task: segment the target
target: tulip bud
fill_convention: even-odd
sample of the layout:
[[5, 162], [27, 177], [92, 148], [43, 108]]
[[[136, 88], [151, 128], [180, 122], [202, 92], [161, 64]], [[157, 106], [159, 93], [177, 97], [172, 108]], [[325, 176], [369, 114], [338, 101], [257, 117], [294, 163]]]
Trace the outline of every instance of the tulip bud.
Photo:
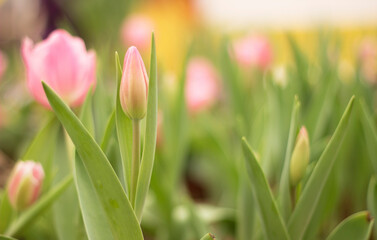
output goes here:
[[8, 187], [7, 189], [10, 202], [14, 209], [19, 210], [23, 210], [30, 206], [38, 199], [43, 181], [44, 177], [44, 171], [40, 163], [36, 163], [32, 161], [20, 161], [15, 166], [8, 181]]
[[307, 166], [309, 162], [309, 156], [310, 152], [309, 145], [309, 140], [307, 131], [305, 127], [302, 127], [298, 135], [295, 147], [292, 154], [290, 165], [290, 180], [292, 185], [296, 185], [302, 178], [306, 170]]
[[120, 88], [120, 102], [124, 112], [130, 118], [135, 120], [144, 118], [147, 110], [147, 105], [148, 87], [149, 81], [143, 61], [136, 47], [132, 46], [127, 50], [124, 61], [123, 72]]

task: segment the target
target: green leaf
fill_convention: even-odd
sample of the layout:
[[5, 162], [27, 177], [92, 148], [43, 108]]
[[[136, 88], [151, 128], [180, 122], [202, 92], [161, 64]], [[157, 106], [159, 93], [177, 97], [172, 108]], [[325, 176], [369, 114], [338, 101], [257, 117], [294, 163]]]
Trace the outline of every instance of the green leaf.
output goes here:
[[11, 225], [4, 235], [12, 236], [17, 234], [30, 224], [48, 208], [70, 185], [72, 181], [72, 176], [69, 176], [63, 180], [42, 197], [33, 205], [19, 216]]
[[8, 195], [6, 191], [5, 191], [0, 203], [0, 233], [2, 233], [6, 231], [12, 220], [12, 217], [14, 212], [12, 207], [9, 201]]
[[157, 127], [157, 110], [158, 106], [157, 85], [157, 67], [156, 52], [154, 34], [152, 34], [152, 39], [150, 71], [149, 81], [148, 98], [147, 112], [146, 119], [146, 126], [144, 142], [144, 147], [138, 180], [137, 185], [136, 199], [135, 206], [135, 214], [141, 222], [142, 212], [147, 195], [150, 183], [153, 167], [154, 162], [156, 145]]
[[285, 221], [287, 221], [291, 213], [292, 205], [291, 207], [290, 184], [290, 163], [291, 157], [295, 142], [298, 125], [298, 118], [300, 106], [300, 103], [297, 96], [295, 97], [292, 110], [290, 126], [287, 146], [284, 163], [283, 170], [281, 176], [279, 188], [279, 205], [282, 216]]
[[[89, 240], [114, 239], [111, 230], [108, 219], [99, 199], [89, 175], [79, 155], [76, 152], [75, 157], [75, 182], [77, 190], [79, 202], [84, 223], [86, 232]], [[91, 105], [91, 98], [89, 93], [87, 98], [82, 108], [80, 115], [80, 119], [85, 126], [87, 126], [88, 131], [92, 134], [94, 133], [93, 117]], [[115, 124], [114, 117], [112, 117], [113, 121], [113, 129]], [[104, 138], [108, 137], [106, 132]], [[113, 116], [116, 114], [114, 112]], [[109, 129], [109, 126], [106, 127]]]
[[246, 163], [246, 167], [248, 174], [252, 190], [259, 210], [264, 233], [267, 239], [290, 239], [282, 218], [279, 212], [274, 199], [270, 188], [263, 172], [263, 171], [258, 162], [253, 151], [252, 151], [245, 138], [242, 138], [242, 147], [245, 158]]
[[123, 111], [122, 107], [120, 103], [120, 87], [122, 75], [122, 68], [120, 63], [119, 56], [117, 52], [115, 52], [116, 72], [117, 85], [116, 102], [116, 108], [115, 112], [117, 133], [119, 145], [123, 166], [123, 171], [125, 183], [126, 192], [128, 193], [131, 188], [131, 181], [132, 159], [132, 120], [127, 117]]
[[106, 239], [110, 240], [114, 238], [112, 234], [110, 226], [106, 216], [106, 214], [97, 195], [93, 185], [82, 161], [77, 154], [76, 156], [75, 165], [76, 183], [76, 187], [78, 192], [80, 205], [85, 227], [89, 240], [99, 240]]
[[214, 240], [215, 238], [215, 236], [210, 233], [207, 233], [207, 234], [203, 236], [200, 240]]
[[111, 229], [115, 239], [143, 239], [141, 229], [121, 184], [108, 160], [102, 150], [72, 111], [64, 103], [49, 86], [42, 82], [47, 97], [52, 108], [71, 138], [87, 170], [94, 187], [108, 218]]
[[0, 236], [0, 240], [15, 240], [17, 239], [13, 238], [5, 236]]
[[375, 174], [377, 174], [377, 131], [372, 117], [369, 111], [368, 111], [364, 101], [360, 101], [361, 111], [362, 112], [361, 117], [361, 121], [363, 128], [364, 135], [366, 142], [367, 149], [371, 163], [374, 169]]
[[[52, 208], [53, 212], [53, 216], [54, 224], [56, 232], [58, 239], [62, 240], [69, 239], [76, 240], [79, 229], [80, 231], [79, 222], [80, 216], [77, 193], [74, 184], [71, 184], [59, 198], [55, 202]], [[64, 137], [65, 134], [62, 130], [58, 139], [54, 165], [54, 169], [57, 169], [56, 175], [54, 178], [54, 185], [57, 184], [68, 175], [72, 175], [72, 159], [69, 158], [70, 152], [69, 154], [66, 145], [66, 141], [70, 141], [69, 136]]]
[[[35, 137], [30, 145], [21, 159], [24, 160], [31, 160], [42, 163], [43, 168], [46, 175], [43, 188], [48, 187], [52, 180], [53, 176], [53, 157], [55, 150], [55, 144], [50, 143], [55, 143], [58, 135], [59, 123], [55, 117], [51, 117], [43, 126], [39, 132]], [[45, 146], [48, 145], [48, 148]]]
[[[376, 218], [377, 214], [377, 201], [376, 203], [377, 195], [377, 182], [375, 177], [373, 176], [371, 179], [368, 187], [367, 202], [368, 209], [371, 213], [374, 218]], [[375, 232], [377, 233], [377, 223], [375, 222], [374, 221], [373, 227]], [[374, 235], [374, 239], [377, 239], [377, 235]]]
[[298, 239], [302, 239], [306, 231], [316, 209], [321, 195], [330, 173], [333, 167], [339, 151], [347, 131], [349, 120], [353, 109], [354, 97], [352, 97], [341, 119], [335, 132], [323, 153], [317, 163], [305, 187], [289, 220], [288, 227], [289, 233], [293, 240]]
[[369, 239], [369, 238], [374, 220], [370, 218], [369, 212], [364, 211], [363, 212], [359, 212], [352, 215], [347, 218], [340, 223], [330, 234], [326, 240], [339, 240], [350, 239], [365, 240]]
[[107, 151], [109, 146], [112, 135], [114, 131], [115, 125], [115, 111], [113, 111], [109, 118], [107, 122], [105, 131], [101, 144], [101, 149], [105, 152]]

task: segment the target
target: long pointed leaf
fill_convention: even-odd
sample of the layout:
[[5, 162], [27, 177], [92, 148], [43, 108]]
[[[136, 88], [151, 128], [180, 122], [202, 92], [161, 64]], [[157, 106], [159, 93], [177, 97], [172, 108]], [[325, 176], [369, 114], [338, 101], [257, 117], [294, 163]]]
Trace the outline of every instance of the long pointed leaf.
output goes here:
[[298, 116], [300, 105], [297, 95], [294, 100], [291, 118], [289, 133], [287, 146], [283, 169], [280, 181], [279, 190], [279, 205], [280, 209], [283, 219], [287, 221], [290, 215], [292, 207], [291, 205], [290, 186], [290, 162], [297, 130], [298, 124]]
[[365, 211], [357, 213], [350, 216], [344, 220], [332, 231], [327, 240], [341, 240], [350, 239], [365, 240], [369, 239], [369, 238], [374, 220], [371, 219], [369, 213]]
[[116, 119], [116, 126], [119, 145], [122, 161], [126, 192], [128, 193], [131, 188], [131, 180], [132, 160], [131, 156], [132, 150], [132, 121], [124, 113], [120, 103], [120, 99], [119, 94], [122, 75], [122, 70], [120, 62], [118, 52], [115, 53], [116, 71], [117, 86], [116, 105], [115, 115]]
[[97, 194], [107, 215], [111, 229], [115, 239], [128, 239], [132, 240], [143, 239], [141, 229], [126, 195], [121, 184], [108, 160], [103, 152], [93, 138], [75, 115], [69, 108], [56, 94], [50, 87], [43, 82], [43, 86], [47, 97], [52, 108], [71, 138], [86, 168], [94, 186]]
[[290, 219], [288, 225], [289, 233], [293, 240], [297, 240], [302, 239], [306, 231], [315, 211], [319, 201], [320, 196], [323, 190], [336, 159], [347, 131], [349, 120], [353, 109], [354, 97], [352, 97], [329, 143], [317, 163], [314, 170], [307, 183], [300, 198], [299, 199]]
[[[374, 218], [376, 218], [377, 214], [377, 201], [376, 203], [377, 195], [377, 182], [375, 177], [372, 177], [371, 179], [368, 187], [367, 202], [368, 209], [371, 213]], [[377, 233], [377, 225], [376, 220], [373, 225], [374, 231], [375, 232]], [[373, 239], [377, 239], [377, 234], [375, 234]]]
[[136, 200], [135, 205], [135, 212], [140, 222], [141, 220], [142, 212], [145, 201], [148, 191], [150, 183], [153, 167], [154, 162], [156, 145], [157, 127], [157, 109], [158, 105], [157, 86], [157, 64], [155, 42], [154, 34], [152, 34], [152, 39], [150, 73], [149, 79], [148, 100], [146, 120], [146, 127], [144, 143], [144, 147], [142, 159], [139, 176], [137, 184]]
[[246, 167], [248, 174], [251, 186], [260, 214], [263, 228], [265, 235], [267, 239], [290, 239], [286, 228], [277, 207], [271, 191], [265, 176], [262, 169], [259, 164], [253, 152], [244, 137], [242, 140], [242, 147], [245, 158], [246, 163]]

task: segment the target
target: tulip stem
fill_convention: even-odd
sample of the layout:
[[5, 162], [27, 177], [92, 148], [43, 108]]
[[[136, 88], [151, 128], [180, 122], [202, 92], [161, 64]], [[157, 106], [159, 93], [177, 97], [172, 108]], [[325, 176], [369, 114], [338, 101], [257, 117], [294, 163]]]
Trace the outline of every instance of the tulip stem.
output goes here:
[[135, 207], [136, 191], [137, 187], [137, 183], [139, 172], [139, 168], [140, 162], [139, 157], [140, 159], [140, 120], [137, 119], [132, 121], [133, 129], [133, 137], [132, 158], [132, 162], [131, 191], [130, 195], [131, 199], [131, 203], [133, 207]]

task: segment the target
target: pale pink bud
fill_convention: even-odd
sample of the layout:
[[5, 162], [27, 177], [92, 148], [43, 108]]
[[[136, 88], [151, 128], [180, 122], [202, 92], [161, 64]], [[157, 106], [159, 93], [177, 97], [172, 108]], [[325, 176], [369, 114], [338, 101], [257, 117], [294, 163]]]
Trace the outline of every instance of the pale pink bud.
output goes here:
[[7, 59], [5, 55], [0, 51], [0, 81], [5, 72], [7, 67]]
[[125, 46], [129, 46], [131, 45], [135, 46], [142, 51], [146, 49], [150, 46], [151, 32], [153, 32], [154, 26], [153, 21], [149, 18], [143, 15], [136, 14], [138, 15], [132, 15], [127, 18], [122, 25], [121, 34], [122, 41]]
[[148, 86], [149, 82], [144, 63], [140, 54], [136, 47], [132, 46], [127, 50], [124, 60], [123, 73], [120, 88], [120, 100], [123, 110], [129, 118], [134, 119], [141, 119], [145, 116], [147, 109]]
[[11, 205], [17, 210], [21, 210], [25, 209], [30, 206], [38, 199], [43, 181], [44, 177], [44, 171], [40, 163], [38, 163], [31, 161], [19, 161], [14, 168], [9, 179], [8, 184], [8, 194]]
[[186, 76], [185, 96], [188, 109], [191, 113], [195, 113], [201, 111], [210, 107], [218, 100], [220, 91], [220, 83], [219, 76], [214, 66], [209, 61], [204, 58], [200, 57], [193, 57], [188, 64]]
[[28, 86], [30, 91], [36, 100], [44, 106], [50, 108], [48, 101], [42, 86], [41, 81], [45, 82], [58, 93], [58, 94], [66, 103], [72, 107], [80, 106], [83, 102], [90, 88], [95, 86], [96, 82], [95, 70], [96, 66], [96, 56], [94, 51], [87, 51], [84, 43], [81, 38], [71, 36], [70, 34], [63, 30], [56, 30], [51, 33], [47, 39], [33, 46], [32, 40], [28, 38], [24, 39], [22, 45], [22, 55], [26, 67]]
[[234, 41], [233, 46], [234, 53], [236, 61], [243, 67], [247, 68], [250, 67], [256, 67], [261, 69], [265, 69], [271, 65], [272, 59], [272, 49], [268, 39], [262, 36], [248, 36]]
[[296, 185], [302, 178], [303, 177], [309, 162], [310, 153], [309, 140], [308, 133], [305, 127], [301, 127], [301, 128], [296, 141], [296, 144], [293, 151], [290, 164], [290, 180], [292, 184], [292, 185]]

